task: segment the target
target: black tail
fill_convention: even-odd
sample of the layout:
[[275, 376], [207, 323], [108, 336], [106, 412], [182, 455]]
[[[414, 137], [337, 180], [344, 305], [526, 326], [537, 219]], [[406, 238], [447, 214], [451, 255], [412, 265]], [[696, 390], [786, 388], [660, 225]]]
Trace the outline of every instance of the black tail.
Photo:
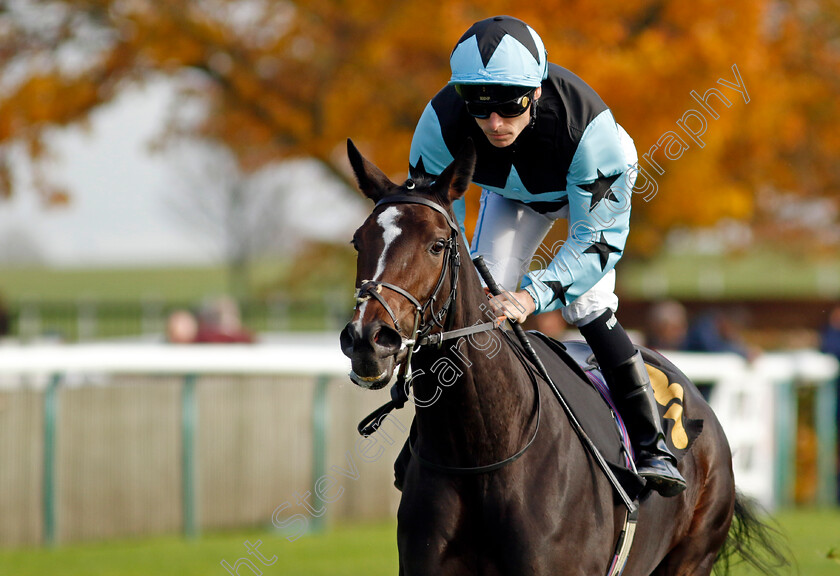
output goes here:
[[714, 569], [714, 575], [727, 576], [730, 572], [730, 566], [745, 563], [751, 566], [760, 573], [769, 576], [781, 574], [781, 570], [790, 567], [792, 554], [784, 536], [778, 527], [759, 518], [757, 504], [739, 492], [736, 496], [733, 520], [725, 542], [718, 554]]

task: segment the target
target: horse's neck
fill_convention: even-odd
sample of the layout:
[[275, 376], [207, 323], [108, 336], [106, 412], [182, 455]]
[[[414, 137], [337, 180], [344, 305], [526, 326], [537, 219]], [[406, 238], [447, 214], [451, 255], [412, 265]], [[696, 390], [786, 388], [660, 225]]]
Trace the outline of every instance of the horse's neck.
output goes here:
[[[418, 427], [424, 445], [433, 445], [436, 456], [444, 462], [475, 465], [508, 456], [523, 444], [523, 436], [529, 434], [534, 398], [533, 387], [528, 373], [503, 335], [497, 329], [460, 338], [436, 351], [427, 350], [424, 354], [419, 354], [414, 364], [416, 375], [414, 389]], [[466, 265], [459, 288], [453, 328], [461, 328], [493, 320], [474, 269]]]

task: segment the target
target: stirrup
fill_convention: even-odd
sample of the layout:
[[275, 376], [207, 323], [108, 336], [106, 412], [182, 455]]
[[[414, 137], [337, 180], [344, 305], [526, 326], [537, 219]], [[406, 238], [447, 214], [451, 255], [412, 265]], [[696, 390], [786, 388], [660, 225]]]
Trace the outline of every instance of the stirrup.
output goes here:
[[642, 460], [640, 460], [637, 466], [638, 473], [646, 482], [646, 486], [657, 492], [664, 497], [672, 497], [678, 495], [686, 489], [687, 485], [685, 480], [676, 468], [670, 463], [664, 460], [654, 457]]

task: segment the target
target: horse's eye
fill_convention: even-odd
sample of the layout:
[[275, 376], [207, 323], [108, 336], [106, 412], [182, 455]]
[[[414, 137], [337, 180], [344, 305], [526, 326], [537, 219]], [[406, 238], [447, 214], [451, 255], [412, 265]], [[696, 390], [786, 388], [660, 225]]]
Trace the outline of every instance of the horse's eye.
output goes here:
[[358, 252], [358, 247], [355, 236], [352, 240], [351, 238], [350, 245], [352, 246], [354, 250]]
[[446, 245], [446, 241], [442, 239], [438, 239], [430, 248], [430, 252], [435, 255], [438, 255], [442, 253]]

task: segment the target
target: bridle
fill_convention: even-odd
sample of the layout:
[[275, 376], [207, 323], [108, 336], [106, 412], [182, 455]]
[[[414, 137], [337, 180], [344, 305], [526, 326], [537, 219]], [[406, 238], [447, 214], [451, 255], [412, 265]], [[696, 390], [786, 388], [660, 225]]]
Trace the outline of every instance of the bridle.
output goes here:
[[[457, 293], [459, 273], [461, 263], [457, 245], [460, 229], [449, 213], [440, 205], [426, 198], [405, 194], [399, 194], [382, 198], [376, 203], [374, 210], [382, 205], [391, 204], [413, 204], [426, 206], [443, 215], [450, 229], [449, 238], [445, 241], [441, 271], [431, 295], [427, 301], [423, 304], [404, 288], [388, 282], [363, 280], [355, 294], [356, 307], [372, 298], [381, 304], [389, 316], [401, 340], [401, 350], [408, 348], [408, 353], [403, 365], [403, 370], [410, 370], [411, 355], [422, 347], [428, 345], [441, 345], [443, 341], [495, 328], [498, 324], [494, 322], [487, 322], [459, 330], [451, 330]], [[387, 289], [405, 298], [411, 303], [415, 310], [413, 326], [411, 331], [407, 336], [403, 331], [394, 311], [383, 295], [383, 289]], [[435, 307], [448, 272], [450, 279], [450, 294], [436, 312]], [[439, 332], [431, 333], [435, 328], [439, 328]], [[427, 314], [430, 320], [424, 322]]]
[[[391, 283], [367, 280], [362, 281], [355, 295], [357, 307], [372, 298], [381, 304], [390, 317], [402, 341], [400, 350], [407, 348], [408, 352], [398, 374], [397, 381], [391, 389], [391, 400], [365, 418], [358, 426], [358, 432], [366, 438], [376, 431], [389, 413], [396, 408], [402, 408], [408, 400], [408, 390], [411, 383], [411, 370], [410, 366], [412, 355], [423, 346], [434, 345], [440, 347], [443, 341], [498, 328], [501, 322], [495, 321], [480, 323], [461, 329], [451, 330], [457, 293], [460, 259], [457, 244], [460, 228], [444, 208], [431, 200], [407, 194], [399, 194], [379, 199], [374, 208], [387, 204], [414, 204], [426, 206], [443, 215], [450, 228], [450, 235], [444, 246], [444, 263], [432, 294], [424, 305], [404, 288]], [[489, 465], [470, 467], [457, 467], [441, 465], [421, 457], [409, 440], [409, 445], [412, 455], [425, 467], [441, 472], [453, 474], [482, 474], [497, 470], [520, 458], [535, 441], [540, 426], [541, 404], [539, 387], [533, 366], [529, 364], [523, 353], [512, 343], [506, 333], [502, 332], [510, 343], [513, 350], [526, 368], [535, 391], [535, 427], [532, 437], [519, 451], [507, 458]], [[409, 337], [403, 334], [395, 313], [382, 294], [384, 288], [403, 296], [414, 306], [415, 314], [412, 331]], [[448, 271], [451, 279], [449, 296], [436, 313], [434, 308]], [[430, 311], [430, 321], [421, 324], [422, 320]], [[441, 328], [439, 332], [431, 333], [436, 327]]]
[[[357, 306], [371, 298], [379, 302], [391, 318], [395, 328], [402, 338], [402, 347], [415, 346], [437, 326], [443, 328], [443, 319], [447, 317], [447, 327], [451, 326], [453, 315], [449, 313], [455, 301], [460, 263], [460, 258], [457, 248], [457, 240], [459, 229], [447, 211], [437, 204], [424, 198], [402, 194], [382, 198], [376, 204], [375, 209], [387, 204], [418, 204], [426, 206], [438, 212], [444, 216], [450, 228], [449, 238], [445, 242], [443, 256], [444, 262], [438, 279], [430, 297], [425, 304], [421, 304], [413, 295], [403, 288], [392, 283], [368, 280], [363, 280], [355, 295]], [[415, 314], [413, 329], [409, 336], [405, 335], [393, 310], [381, 293], [383, 288], [393, 291], [408, 300], [414, 308]], [[451, 287], [449, 297], [436, 313], [433, 309], [444, 283], [448, 269], [451, 277]], [[421, 325], [422, 319], [430, 312], [430, 321]]]

